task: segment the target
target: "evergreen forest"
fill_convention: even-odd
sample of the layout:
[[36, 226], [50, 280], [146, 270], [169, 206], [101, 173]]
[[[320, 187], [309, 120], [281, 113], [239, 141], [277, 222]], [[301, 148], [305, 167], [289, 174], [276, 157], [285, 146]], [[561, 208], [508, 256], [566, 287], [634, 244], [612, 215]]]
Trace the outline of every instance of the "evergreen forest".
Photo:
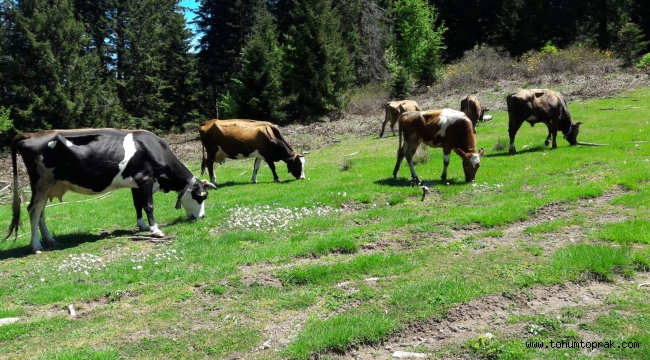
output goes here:
[[650, 32], [650, 7], [645, 0], [576, 0], [572, 1], [524, 0], [201, 0], [193, 24], [197, 30], [194, 34], [184, 17], [185, 11], [178, 0], [0, 0], [0, 141], [6, 144], [14, 133], [59, 128], [108, 127], [148, 129], [157, 133], [180, 132], [187, 126], [212, 118], [248, 118], [285, 124], [308, 121], [339, 112], [347, 103], [354, 88], [390, 81], [395, 92], [385, 94], [386, 100], [406, 95], [412, 90], [436, 84], [442, 67], [462, 57], [465, 51], [481, 46], [491, 46], [516, 59], [532, 49], [580, 46], [617, 51], [628, 65], [650, 50], [647, 39]]

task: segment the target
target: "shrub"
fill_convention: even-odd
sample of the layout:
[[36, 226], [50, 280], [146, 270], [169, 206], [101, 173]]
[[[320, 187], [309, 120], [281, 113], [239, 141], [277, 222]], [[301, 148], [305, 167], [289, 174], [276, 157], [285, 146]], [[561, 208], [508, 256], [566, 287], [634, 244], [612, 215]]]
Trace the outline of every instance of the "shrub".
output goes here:
[[636, 66], [639, 68], [643, 68], [650, 67], [650, 53], [646, 53], [637, 63]]
[[540, 49], [541, 52], [545, 54], [549, 54], [553, 55], [558, 54], [559, 50], [549, 41]]
[[635, 23], [627, 23], [622, 26], [618, 33], [618, 37], [617, 42], [614, 46], [615, 50], [620, 58], [624, 61], [624, 66], [631, 66], [634, 58], [649, 42], [647, 41], [643, 41], [644, 35], [641, 29]]
[[9, 118], [10, 109], [0, 106], [0, 145], [4, 145], [9, 143], [13, 133], [15, 132], [14, 127], [13, 121]]

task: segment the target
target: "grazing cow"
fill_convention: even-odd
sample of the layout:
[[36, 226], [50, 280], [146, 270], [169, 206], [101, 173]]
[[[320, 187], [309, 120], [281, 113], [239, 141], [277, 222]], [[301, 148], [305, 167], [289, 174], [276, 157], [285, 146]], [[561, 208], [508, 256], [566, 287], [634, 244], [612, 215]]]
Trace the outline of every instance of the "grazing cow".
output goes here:
[[441, 179], [446, 180], [451, 151], [454, 150], [463, 160], [463, 166], [466, 182], [474, 181], [484, 151], [483, 147], [477, 152], [470, 119], [460, 111], [449, 109], [418, 112], [408, 112], [401, 115], [399, 119], [399, 147], [397, 153], [397, 161], [393, 174], [396, 179], [402, 161], [405, 155], [411, 171], [413, 181], [420, 182], [413, 165], [413, 157], [418, 147], [422, 142], [431, 147], [442, 147], [444, 156], [444, 167]]
[[489, 108], [481, 106], [481, 104], [477, 97], [473, 95], [467, 95], [461, 102], [461, 111], [465, 113], [471, 121], [473, 129], [473, 133], [476, 133], [476, 127], [478, 122], [483, 120], [484, 113], [490, 110]]
[[384, 132], [386, 124], [390, 121], [390, 127], [394, 137], [395, 134], [394, 127], [400, 115], [405, 112], [412, 111], [419, 111], [421, 110], [415, 101], [409, 100], [398, 101], [388, 102], [385, 106], [386, 113], [385, 115], [385, 119], [382, 125], [382, 129], [380, 133], [380, 137], [383, 137]]
[[508, 130], [510, 138], [509, 151], [511, 155], [516, 153], [514, 142], [515, 135], [525, 120], [532, 126], [540, 122], [544, 123], [548, 129], [548, 135], [545, 141], [547, 147], [552, 137], [552, 149], [557, 148], [556, 138], [558, 129], [562, 133], [570, 145], [594, 145], [596, 144], [578, 143], [577, 138], [582, 122], [573, 123], [568, 108], [567, 103], [564, 97], [561, 93], [545, 89], [519, 89], [518, 91], [507, 96], [507, 104], [509, 119], [509, 125]]
[[274, 182], [281, 182], [276, 172], [274, 162], [283, 161], [287, 164], [288, 171], [297, 179], [304, 179], [304, 156], [296, 152], [282, 136], [278, 127], [270, 122], [237, 119], [229, 120], [218, 120], [214, 119], [207, 121], [198, 128], [203, 148], [203, 154], [201, 166], [203, 175], [207, 166], [210, 181], [216, 188], [216, 180], [213, 167], [215, 162], [222, 163], [228, 158], [235, 159], [254, 157], [255, 161], [252, 178], [252, 183], [257, 183], [256, 175], [262, 160], [266, 161], [273, 174]]
[[[7, 238], [13, 233], [17, 234], [20, 223], [20, 203], [17, 167], [17, 152], [22, 156], [29, 178], [31, 189], [31, 198], [28, 208], [30, 218], [32, 251], [37, 254], [43, 250], [38, 234], [39, 227], [44, 242], [50, 246], [57, 245], [46, 224], [44, 210], [47, 201], [57, 197], [60, 201], [68, 190], [85, 195], [98, 194], [121, 188], [131, 188], [137, 219], [137, 226], [142, 231], [150, 231], [152, 236], [161, 237], [165, 236], [158, 228], [153, 215], [153, 192], [160, 190], [166, 192], [173, 191], [178, 192], [177, 209], [183, 206], [189, 218], [202, 218], [204, 214], [204, 202], [207, 197], [206, 186], [211, 187], [209, 183], [200, 181], [176, 158], [163, 140], [148, 131], [109, 129], [81, 129], [77, 130], [52, 130], [16, 135], [12, 145], [12, 161], [14, 181], [13, 215]], [[148, 218], [148, 225], [143, 221], [142, 213], [143, 208]]]

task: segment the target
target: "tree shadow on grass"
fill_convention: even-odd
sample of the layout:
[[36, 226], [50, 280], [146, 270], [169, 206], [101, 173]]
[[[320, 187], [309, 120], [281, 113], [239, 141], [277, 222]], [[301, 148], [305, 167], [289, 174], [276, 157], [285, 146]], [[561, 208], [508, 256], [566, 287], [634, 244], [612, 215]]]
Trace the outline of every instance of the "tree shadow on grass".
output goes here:
[[527, 148], [521, 150], [517, 150], [517, 152], [515, 155], [511, 155], [507, 149], [497, 152], [492, 152], [484, 155], [483, 158], [501, 157], [510, 156], [514, 156], [527, 153], [531, 153], [545, 151], [546, 151], [551, 149], [543, 145], [535, 145], [537, 146], [525, 147]]

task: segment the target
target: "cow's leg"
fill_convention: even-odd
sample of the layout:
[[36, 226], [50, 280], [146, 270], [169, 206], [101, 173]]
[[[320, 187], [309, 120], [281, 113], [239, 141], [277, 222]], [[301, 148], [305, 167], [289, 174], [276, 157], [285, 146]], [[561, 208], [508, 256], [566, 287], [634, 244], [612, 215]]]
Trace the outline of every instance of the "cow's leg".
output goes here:
[[144, 200], [142, 192], [139, 188], [132, 188], [131, 190], [135, 209], [136, 211], [137, 226], [140, 231], [149, 231], [150, 229], [149, 225], [143, 220], [143, 216]]
[[30, 218], [31, 242], [32, 253], [41, 253], [43, 249], [42, 245], [39, 239], [39, 226], [41, 221], [41, 217], [46, 203], [46, 196], [40, 194], [36, 189], [32, 188], [33, 193], [29, 204], [27, 208]]
[[393, 173], [393, 177], [397, 179], [398, 172], [402, 162], [404, 158], [404, 151], [407, 146], [406, 141], [401, 148], [398, 148], [397, 153], [397, 160]]
[[556, 149], [557, 147], [557, 141], [556, 143], [557, 134], [559, 123], [559, 118], [551, 120], [553, 121], [549, 125], [549, 135], [552, 139], [552, 149]]
[[391, 126], [392, 135], [395, 136], [395, 123], [391, 123], [390, 128]]
[[508, 130], [510, 139], [509, 146], [509, 152], [510, 154], [514, 154], [516, 153], [515, 144], [514, 146], [515, 136], [516, 134], [523, 122], [518, 122], [513, 124], [513, 122], [509, 122], [509, 128]]
[[207, 148], [206, 151], [206, 166], [208, 170], [208, 174], [210, 178], [210, 182], [216, 187], [217, 186], [216, 181], [214, 170], [215, 156], [216, 156], [217, 148]]
[[160, 230], [159, 230], [154, 217], [153, 190], [153, 181], [145, 181], [143, 182], [139, 182], [138, 186], [141, 191], [144, 211], [147, 215], [149, 228], [151, 235], [155, 237], [165, 237], [164, 233]]
[[[388, 113], [387, 113], [383, 122], [381, 131], [379, 136], [382, 138], [384, 134], [385, 128], [389, 120], [389, 116]], [[391, 130], [392, 128], [393, 124], [392, 126], [391, 124]], [[394, 130], [393, 133], [394, 135]]]
[[268, 163], [267, 164], [271, 170], [274, 178], [274, 182], [280, 182], [279, 178], [276, 171], [275, 166], [273, 161], [270, 161], [267, 159], [264, 160]]
[[557, 129], [553, 129], [552, 131], [551, 129], [549, 136], [552, 137], [552, 149], [556, 149], [557, 148], [557, 144], [556, 140], [557, 136]]
[[255, 158], [253, 173], [252, 178], [252, 182], [256, 184], [257, 184], [257, 178], [256, 180], [257, 173], [260, 167], [262, 160], [261, 158]]
[[47, 227], [45, 219], [44, 210], [44, 208], [41, 212], [41, 214], [39, 222], [39, 226], [41, 234], [42, 240], [48, 245], [46, 246], [53, 247], [58, 245], [58, 244], [52, 236]]
[[419, 179], [415, 171], [415, 170], [413, 162], [413, 157], [419, 145], [420, 144], [409, 144], [408, 148], [405, 151], [405, 156], [411, 172], [413, 182], [419, 183]]
[[447, 169], [450, 162], [450, 155], [451, 151], [448, 152], [444, 151], [443, 150], [444, 155], [443, 156], [443, 171], [441, 177], [441, 178], [444, 182], [447, 178]]
[[474, 134], [478, 133], [476, 131], [476, 127], [479, 119], [475, 119], [477, 120], [471, 120], [472, 124], [473, 132]]
[[545, 146], [548, 146], [550, 142], [552, 135], [552, 131], [550, 126], [548, 125], [547, 124], [548, 131], [548, 135], [544, 143]]

